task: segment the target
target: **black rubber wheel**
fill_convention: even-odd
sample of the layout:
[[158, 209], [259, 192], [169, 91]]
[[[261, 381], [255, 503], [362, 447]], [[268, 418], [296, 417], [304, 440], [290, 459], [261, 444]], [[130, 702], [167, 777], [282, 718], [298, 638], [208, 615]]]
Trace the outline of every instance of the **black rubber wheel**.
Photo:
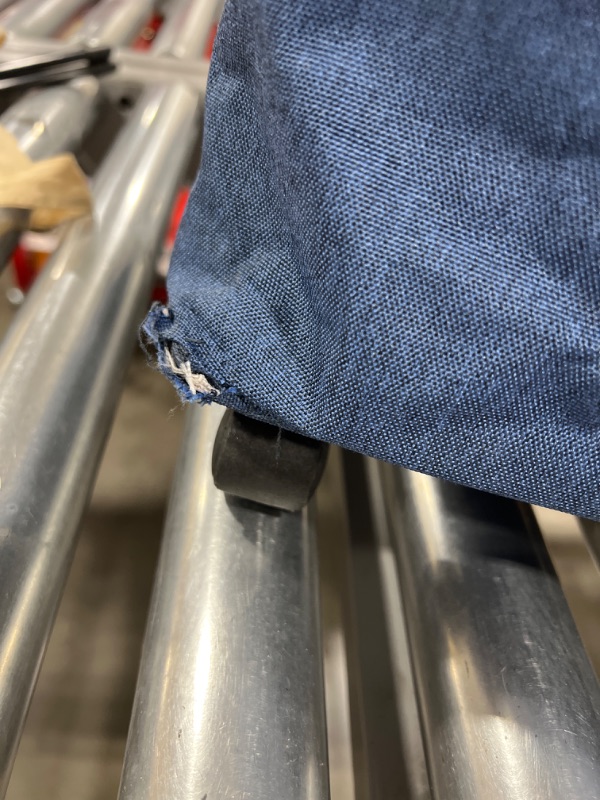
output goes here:
[[249, 418], [228, 409], [221, 422], [215, 441], [212, 460], [213, 480], [218, 488], [229, 494], [271, 507], [288, 511], [298, 511], [307, 503], [317, 487], [325, 466], [328, 448], [326, 444]]

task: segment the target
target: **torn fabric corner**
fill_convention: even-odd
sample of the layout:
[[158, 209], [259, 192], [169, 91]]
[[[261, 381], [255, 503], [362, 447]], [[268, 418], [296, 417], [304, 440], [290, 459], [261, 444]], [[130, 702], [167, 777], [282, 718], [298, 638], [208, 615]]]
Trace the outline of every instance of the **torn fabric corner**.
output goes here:
[[[190, 359], [186, 357], [184, 348], [179, 344], [168, 338], [167, 330], [171, 321], [171, 317], [168, 308], [159, 304], [155, 304], [149, 313], [143, 327], [143, 332], [157, 349], [158, 365], [161, 371], [171, 380], [181, 397], [188, 402], [210, 403], [221, 395], [223, 391], [214, 382], [201, 372], [193, 370]], [[224, 390], [231, 392], [231, 387]]]
[[165, 345], [163, 350], [166, 363], [166, 369], [174, 375], [182, 378], [185, 382], [192, 396], [203, 395], [219, 396], [221, 392], [209, 382], [205, 375], [192, 372], [190, 360], [182, 361], [177, 365], [167, 345]]

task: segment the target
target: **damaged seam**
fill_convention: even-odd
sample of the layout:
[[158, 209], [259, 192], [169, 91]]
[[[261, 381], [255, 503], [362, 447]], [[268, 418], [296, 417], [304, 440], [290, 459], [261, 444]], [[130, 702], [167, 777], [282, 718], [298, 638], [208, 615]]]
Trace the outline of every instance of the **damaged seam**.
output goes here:
[[192, 394], [210, 394], [217, 397], [221, 392], [212, 385], [202, 373], [193, 373], [191, 369], [191, 364], [189, 360], [181, 363], [178, 366], [169, 350], [165, 345], [164, 352], [169, 368], [173, 374], [179, 376], [184, 379]]

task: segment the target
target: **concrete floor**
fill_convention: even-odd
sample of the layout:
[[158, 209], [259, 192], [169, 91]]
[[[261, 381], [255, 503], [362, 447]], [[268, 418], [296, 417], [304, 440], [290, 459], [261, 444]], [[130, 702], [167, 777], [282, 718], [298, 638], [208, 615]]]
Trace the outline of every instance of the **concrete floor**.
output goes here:
[[[78, 549], [26, 725], [8, 793], [8, 800], [107, 800], [116, 798], [147, 610], [171, 478], [182, 432], [183, 412], [169, 383], [149, 368], [139, 352], [131, 363], [124, 391], [88, 513], [83, 521]], [[352, 800], [355, 784], [352, 772], [352, 749], [348, 731], [348, 686], [342, 670], [347, 654], [342, 630], [345, 611], [336, 588], [344, 579], [344, 567], [331, 549], [322, 553], [321, 563], [324, 580], [325, 652], [328, 663], [327, 686], [333, 800]], [[600, 672], [600, 638], [598, 634], [598, 611], [600, 607], [600, 579], [585, 549], [577, 524], [571, 517], [540, 511], [550, 548], [588, 650]], [[342, 489], [334, 458], [318, 500], [321, 524], [344, 535], [336, 506]], [[14, 313], [5, 300], [6, 276], [0, 285], [0, 335]]]

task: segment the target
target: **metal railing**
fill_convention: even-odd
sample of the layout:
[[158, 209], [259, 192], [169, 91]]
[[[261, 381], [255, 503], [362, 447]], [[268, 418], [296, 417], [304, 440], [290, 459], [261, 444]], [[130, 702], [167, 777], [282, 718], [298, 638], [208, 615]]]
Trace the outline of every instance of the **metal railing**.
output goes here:
[[600, 797], [600, 688], [578, 634], [531, 511], [511, 501], [447, 483], [421, 474], [381, 467], [386, 507], [393, 530], [433, 798], [452, 800], [505, 800], [509, 798], [543, 798], [547, 800], [571, 800]]
[[56, 33], [78, 12], [88, 5], [88, 0], [21, 0], [10, 7], [0, 22], [3, 28], [21, 36], [38, 37], [50, 36]]
[[267, 800], [325, 800], [329, 798], [321, 650], [319, 631], [314, 531], [310, 511], [296, 514], [261, 510], [227, 497], [214, 487], [210, 466], [214, 440], [221, 414], [219, 408], [194, 408], [189, 411], [178, 470], [175, 477], [142, 658], [120, 792], [120, 800], [251, 797]]
[[[94, 217], [73, 223], [9, 329], [0, 349], [0, 473], [2, 480], [0, 559], [0, 720], [0, 796], [4, 795], [24, 719], [73, 554], [79, 522], [90, 491], [141, 316], [152, 285], [156, 254], [162, 243], [173, 200], [199, 132], [199, 94], [183, 83], [145, 89], [93, 183]], [[206, 39], [208, 20], [204, 17], [196, 40]]]

